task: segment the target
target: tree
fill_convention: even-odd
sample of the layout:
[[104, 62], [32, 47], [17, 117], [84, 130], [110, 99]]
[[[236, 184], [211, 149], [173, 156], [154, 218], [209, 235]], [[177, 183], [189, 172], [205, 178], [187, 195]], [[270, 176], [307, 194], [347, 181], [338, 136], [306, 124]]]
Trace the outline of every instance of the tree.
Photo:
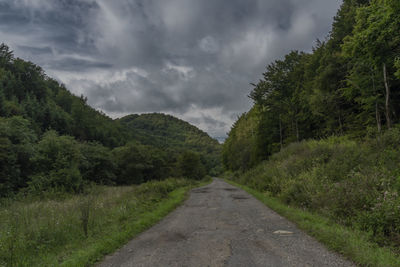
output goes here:
[[395, 75], [399, 80], [400, 78], [400, 59], [398, 56], [395, 61], [395, 65], [396, 71]]
[[83, 160], [80, 165], [80, 170], [82, 174], [83, 179], [85, 180], [94, 182], [98, 184], [111, 184], [115, 183], [116, 177], [116, 165], [112, 154], [110, 149], [104, 146], [97, 142], [88, 142], [80, 144], [80, 150], [83, 156]]
[[385, 117], [387, 128], [391, 128], [392, 122], [392, 118], [391, 101], [392, 97], [391, 86], [391, 76], [395, 71], [395, 65], [396, 57], [400, 51], [400, 38], [398, 35], [398, 30], [400, 27], [400, 4], [398, 1], [386, 0], [373, 0], [369, 5], [358, 9], [356, 19], [356, 24], [353, 31], [353, 35], [346, 37], [343, 47], [346, 54], [354, 58], [359, 62], [365, 62], [372, 65], [372, 69], [381, 69], [381, 73], [379, 81], [385, 88], [384, 94], [385, 102]]
[[10, 50], [8, 46], [3, 43], [1, 43], [0, 46], [0, 67], [6, 67], [10, 65], [14, 59], [13, 53], [14, 52]]
[[180, 171], [181, 176], [186, 178], [199, 180], [203, 178], [206, 174], [205, 168], [201, 162], [199, 155], [193, 152], [189, 151], [184, 151], [186, 152], [182, 153], [178, 160], [177, 164], [178, 168]]
[[293, 51], [285, 56], [284, 60], [277, 60], [266, 67], [267, 71], [263, 73], [264, 79], [257, 84], [250, 94], [250, 98], [252, 98], [255, 104], [259, 106], [262, 114], [267, 113], [273, 114], [272, 117], [266, 115], [264, 116], [270, 118], [274, 117], [278, 122], [273, 124], [279, 126], [279, 141], [281, 148], [284, 144], [285, 140], [288, 142], [300, 140], [300, 127], [299, 123], [302, 119], [303, 103], [301, 103], [303, 90], [304, 69], [304, 65], [307, 55], [296, 51]]
[[32, 159], [34, 167], [35, 173], [32, 177], [32, 180], [29, 184], [31, 191], [38, 193], [51, 190], [70, 192], [81, 192], [84, 186], [84, 182], [81, 173], [79, 169], [80, 165], [83, 160], [83, 156], [80, 150], [79, 144], [72, 136], [60, 136], [53, 129], [45, 133], [36, 147], [37, 153]]
[[116, 182], [119, 184], [140, 184], [150, 179], [146, 177], [146, 173], [153, 168], [151, 160], [151, 156], [148, 151], [146, 147], [136, 142], [131, 142], [124, 146], [115, 148], [112, 152], [118, 169]]
[[222, 154], [223, 163], [226, 169], [237, 170], [246, 170], [252, 167], [264, 158], [265, 148], [258, 143], [259, 118], [260, 118], [259, 110], [256, 105], [247, 113], [242, 114], [234, 124], [229, 133], [228, 137], [225, 141]]
[[4, 116], [6, 115], [5, 104], [5, 98], [4, 91], [1, 81], [0, 83], [0, 116]]
[[32, 172], [31, 159], [35, 154], [34, 145], [37, 139], [36, 134], [32, 131], [30, 122], [23, 118], [18, 116], [16, 116], [9, 118], [0, 118], [0, 196], [10, 194], [27, 185], [28, 177]]

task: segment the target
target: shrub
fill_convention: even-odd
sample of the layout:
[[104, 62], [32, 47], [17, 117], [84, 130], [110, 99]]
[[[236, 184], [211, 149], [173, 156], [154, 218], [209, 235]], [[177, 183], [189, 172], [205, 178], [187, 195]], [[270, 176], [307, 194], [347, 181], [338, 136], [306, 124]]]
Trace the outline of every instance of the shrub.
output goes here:
[[83, 179], [100, 184], [113, 184], [116, 179], [116, 165], [114, 160], [112, 156], [111, 150], [105, 147], [99, 143], [93, 142], [88, 142], [80, 145], [80, 149], [83, 157], [80, 168], [82, 175]]
[[0, 197], [5, 196], [13, 192], [22, 187], [25, 187], [28, 177], [32, 170], [30, 161], [34, 154], [34, 144], [37, 138], [35, 133], [32, 130], [29, 121], [21, 117], [15, 116], [10, 118], [0, 118]]
[[200, 180], [201, 179], [206, 175], [206, 171], [204, 166], [201, 161], [199, 155], [195, 153], [190, 151], [185, 151], [187, 152], [182, 153], [180, 157], [179, 156], [178, 161], [177, 163], [180, 174], [182, 177], [186, 177], [192, 179]]
[[72, 136], [60, 136], [54, 131], [48, 131], [43, 136], [41, 141], [36, 145], [37, 153], [32, 160], [36, 174], [32, 176], [32, 179], [29, 184], [30, 190], [35, 193], [41, 193], [45, 191], [50, 191], [54, 190], [64, 192], [78, 192], [82, 191], [84, 183], [79, 168], [80, 163], [83, 159], [78, 143]]
[[242, 174], [233, 175], [233, 179], [254, 189], [276, 196], [286, 203], [320, 213], [340, 223], [364, 230], [372, 233], [374, 239], [381, 243], [389, 243], [400, 246], [400, 168], [398, 164], [400, 160], [400, 153], [398, 149], [400, 142], [400, 129], [396, 127], [381, 136], [380, 141], [372, 139], [357, 143], [345, 137], [334, 137], [318, 141], [312, 140], [291, 144], [278, 153], [271, 156], [269, 160]]

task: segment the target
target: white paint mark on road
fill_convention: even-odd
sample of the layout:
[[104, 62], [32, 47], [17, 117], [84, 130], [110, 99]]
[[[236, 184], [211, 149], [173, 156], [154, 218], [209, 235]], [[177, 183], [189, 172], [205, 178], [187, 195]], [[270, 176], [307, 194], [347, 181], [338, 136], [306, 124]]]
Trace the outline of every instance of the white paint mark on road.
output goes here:
[[290, 235], [294, 233], [289, 231], [283, 230], [279, 230], [272, 232], [275, 234], [286, 235]]

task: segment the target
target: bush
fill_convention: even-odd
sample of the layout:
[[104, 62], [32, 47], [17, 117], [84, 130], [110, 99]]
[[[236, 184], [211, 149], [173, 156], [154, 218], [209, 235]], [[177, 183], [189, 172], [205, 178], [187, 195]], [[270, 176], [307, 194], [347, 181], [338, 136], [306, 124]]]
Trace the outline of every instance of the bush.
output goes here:
[[32, 176], [32, 179], [29, 184], [30, 190], [35, 193], [41, 193], [45, 191], [50, 191], [54, 190], [62, 192], [78, 192], [82, 191], [84, 185], [81, 173], [79, 167], [83, 159], [78, 142], [72, 136], [60, 136], [54, 131], [48, 131], [43, 135], [42, 139], [36, 146], [37, 153], [32, 160], [36, 174]]
[[199, 155], [195, 153], [190, 151], [185, 151], [187, 152], [182, 153], [178, 160], [177, 164], [180, 174], [182, 177], [186, 177], [192, 179], [200, 180], [206, 175], [206, 171], [204, 166], [201, 161]]
[[80, 169], [82, 174], [83, 179], [89, 181], [94, 182], [98, 184], [105, 184], [109, 185], [115, 183], [116, 177], [116, 164], [114, 160], [110, 149], [105, 147], [99, 143], [93, 142], [89, 142], [81, 144], [80, 148], [83, 158]]
[[345, 137], [334, 137], [318, 141], [312, 140], [291, 144], [280, 152], [271, 156], [269, 160], [242, 174], [232, 176], [234, 180], [259, 191], [268, 193], [279, 198], [285, 203], [320, 213], [340, 223], [371, 232], [374, 239], [382, 244], [389, 242], [393, 245], [400, 246], [400, 168], [398, 164], [400, 160], [400, 153], [398, 149], [400, 142], [400, 130], [396, 127], [381, 136], [380, 143], [375, 139], [371, 139], [358, 143]]
[[37, 139], [36, 135], [32, 130], [29, 121], [21, 117], [15, 116], [10, 118], [0, 118], [0, 197], [5, 196], [13, 192], [22, 187], [25, 187], [29, 176], [32, 172], [31, 159], [35, 153], [34, 144]]
[[113, 150], [112, 154], [114, 158], [118, 169], [116, 182], [119, 184], [139, 184], [148, 181], [152, 175], [152, 172], [156, 169], [154, 166], [153, 155], [147, 147], [137, 143], [130, 143], [122, 147], [118, 147]]
[[83, 191], [84, 182], [82, 178], [81, 174], [79, 170], [76, 166], [71, 166], [68, 168], [63, 168], [56, 170], [51, 170], [47, 172], [39, 174], [34, 175], [30, 183], [30, 191], [36, 194], [41, 194], [47, 191], [55, 192], [59, 192], [78, 193]]

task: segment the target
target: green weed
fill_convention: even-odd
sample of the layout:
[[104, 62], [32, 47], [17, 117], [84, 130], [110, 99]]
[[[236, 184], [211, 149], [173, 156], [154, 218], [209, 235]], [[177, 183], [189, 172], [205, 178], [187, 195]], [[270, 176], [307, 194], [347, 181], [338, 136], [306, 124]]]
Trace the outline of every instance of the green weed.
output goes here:
[[60, 199], [51, 199], [43, 200], [27, 197], [16, 200], [2, 200], [0, 208], [0, 266], [86, 266], [99, 260], [104, 255], [113, 251], [140, 232], [154, 224], [184, 200], [185, 194], [190, 187], [197, 186], [199, 182], [171, 178], [163, 181], [153, 181], [137, 186], [127, 186], [115, 187], [97, 186], [85, 194], [64, 196]]

